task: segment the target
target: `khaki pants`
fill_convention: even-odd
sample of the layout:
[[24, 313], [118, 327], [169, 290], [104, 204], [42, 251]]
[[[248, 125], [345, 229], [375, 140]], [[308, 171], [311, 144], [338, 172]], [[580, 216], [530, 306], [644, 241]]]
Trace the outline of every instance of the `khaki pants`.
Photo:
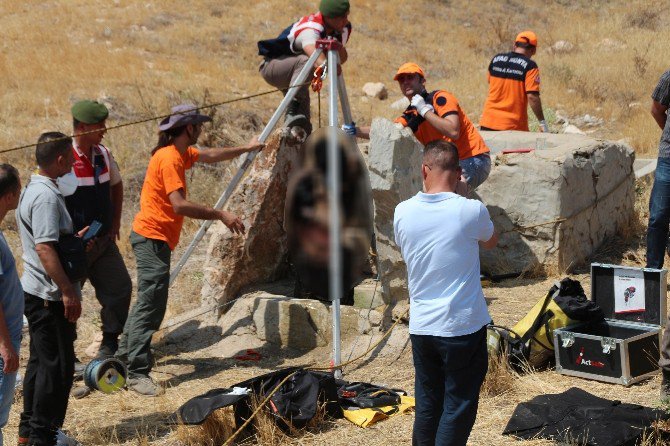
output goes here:
[[[259, 70], [261, 75], [265, 81], [276, 88], [284, 90], [284, 94], [286, 94], [286, 90], [290, 85], [294, 85], [300, 72], [308, 60], [307, 55], [301, 54], [300, 55], [286, 56], [275, 59], [269, 59], [262, 63]], [[298, 88], [295, 98], [297, 105], [297, 109], [293, 110], [288, 109], [293, 115], [302, 114], [310, 121], [310, 108], [309, 85], [305, 85]], [[311, 124], [309, 129], [305, 129], [307, 133], [311, 133]]]
[[146, 238], [132, 231], [130, 237], [131, 244], [136, 257], [137, 267], [137, 299], [128, 317], [116, 356], [127, 364], [130, 378], [136, 378], [149, 375], [154, 363], [150, 347], [153, 334], [158, 330], [163, 320], [166, 310], [168, 295], [170, 270], [171, 250], [165, 241]]
[[96, 297], [101, 306], [100, 314], [103, 333], [118, 335], [122, 333], [128, 314], [132, 292], [132, 282], [122, 257], [115, 242], [105, 235], [96, 241], [91, 251], [87, 253], [88, 263], [88, 279], [95, 290]]

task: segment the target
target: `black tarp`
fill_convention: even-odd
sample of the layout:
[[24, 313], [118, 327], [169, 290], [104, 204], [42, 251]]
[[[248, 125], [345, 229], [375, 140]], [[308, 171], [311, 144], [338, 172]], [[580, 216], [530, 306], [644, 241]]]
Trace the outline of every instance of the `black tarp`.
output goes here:
[[528, 402], [518, 404], [502, 435], [509, 435], [524, 439], [542, 438], [586, 446], [634, 446], [641, 440], [644, 430], [649, 428], [654, 421], [668, 419], [668, 414], [661, 410], [604, 399], [577, 388], [572, 388], [560, 394], [539, 395]]

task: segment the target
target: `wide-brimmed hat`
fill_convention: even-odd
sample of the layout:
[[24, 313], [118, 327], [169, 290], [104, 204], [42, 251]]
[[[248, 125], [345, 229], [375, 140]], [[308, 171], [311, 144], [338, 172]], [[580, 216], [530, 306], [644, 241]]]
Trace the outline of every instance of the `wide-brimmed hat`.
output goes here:
[[159, 128], [162, 132], [170, 129], [184, 126], [190, 124], [190, 125], [213, 121], [211, 117], [198, 113], [196, 105], [191, 104], [181, 104], [173, 107], [171, 110], [171, 115], [160, 122]]

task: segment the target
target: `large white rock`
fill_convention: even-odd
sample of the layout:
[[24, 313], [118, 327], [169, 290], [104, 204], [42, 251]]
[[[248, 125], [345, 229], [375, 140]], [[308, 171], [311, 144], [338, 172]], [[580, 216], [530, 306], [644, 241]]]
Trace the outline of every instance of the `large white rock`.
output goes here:
[[213, 225], [204, 268], [204, 285], [202, 291], [203, 304], [222, 304], [234, 298], [242, 288], [248, 285], [272, 281], [285, 272], [287, 249], [286, 235], [283, 228], [284, 208], [288, 178], [293, 166], [297, 165], [300, 144], [289, 138], [280, 138], [278, 131], [270, 138], [265, 149], [257, 155], [249, 171], [230, 199], [226, 209], [241, 217], [247, 228], [245, 235], [235, 235], [219, 221]]
[[620, 228], [629, 223], [634, 211], [634, 151], [624, 142], [599, 141], [582, 135], [546, 134], [523, 132], [482, 132], [483, 137], [494, 153], [507, 149], [534, 147], [540, 137], [547, 149], [523, 154], [499, 154], [489, 177], [475, 192], [487, 206], [501, 237], [498, 247], [493, 250], [481, 252], [482, 271], [492, 274], [516, 272], [532, 269], [539, 265], [555, 264], [562, 270], [567, 270], [583, 261]]
[[394, 238], [393, 227], [393, 215], [397, 204], [413, 196], [422, 189], [421, 168], [422, 158], [421, 154], [422, 146], [413, 136], [411, 129], [407, 128], [400, 129], [390, 121], [379, 118], [372, 121], [368, 159], [372, 192], [375, 208], [375, 227], [376, 245], [379, 261], [383, 299], [386, 304], [394, 304], [408, 298], [407, 289], [407, 276], [406, 267]]
[[379, 82], [376, 83], [368, 82], [361, 88], [364, 94], [369, 97], [376, 98], [381, 100], [385, 100], [388, 96], [388, 92], [386, 87], [383, 83]]
[[[244, 296], [233, 303], [229, 311], [221, 317], [218, 323], [224, 329], [224, 334], [239, 336], [252, 335], [259, 340], [282, 347], [309, 349], [332, 345], [332, 317], [331, 306], [323, 302], [309, 299], [296, 299], [285, 296], [259, 292], [255, 292]], [[367, 334], [382, 325], [382, 314], [374, 310], [364, 310], [349, 306], [340, 306], [340, 332], [342, 340], [354, 338], [361, 334]]]

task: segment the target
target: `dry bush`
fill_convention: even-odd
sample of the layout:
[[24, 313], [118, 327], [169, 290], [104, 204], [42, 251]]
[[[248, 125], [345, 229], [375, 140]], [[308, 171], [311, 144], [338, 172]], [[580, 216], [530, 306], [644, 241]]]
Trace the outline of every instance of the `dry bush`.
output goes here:
[[643, 7], [629, 13], [626, 17], [626, 22], [628, 26], [643, 29], [654, 31], [658, 29], [661, 16], [666, 8], [659, 8], [657, 4], [656, 7]]
[[[281, 429], [277, 423], [277, 418], [264, 408], [258, 412], [253, 421], [255, 432], [255, 437], [257, 444], [265, 446], [278, 446], [292, 442], [293, 438], [300, 437], [309, 432], [317, 432], [326, 424], [326, 413], [325, 404], [320, 404], [315, 415], [304, 428], [299, 429], [292, 426], [289, 420], [281, 419], [289, 428], [288, 432]], [[253, 412], [263, 402], [264, 397], [257, 395], [253, 395], [251, 402], [251, 408]]]
[[[277, 424], [276, 418], [267, 411], [267, 409], [263, 408], [258, 412], [253, 421], [255, 432], [255, 437], [258, 444], [270, 446], [279, 446], [289, 442], [290, 438]], [[252, 411], [255, 411], [263, 401], [264, 397], [255, 394], [252, 398], [251, 407]]]
[[216, 446], [222, 444], [232, 435], [235, 430], [235, 423], [233, 410], [229, 408], [223, 408], [213, 412], [203, 423], [202, 425], [196, 426], [179, 425], [176, 430], [175, 436], [180, 443], [186, 446], [196, 446], [200, 445], [207, 446]]
[[652, 428], [645, 430], [640, 441], [639, 446], [667, 446], [670, 439], [670, 432], [668, 428], [667, 422], [659, 422], [653, 424]]
[[496, 397], [512, 391], [515, 387], [515, 380], [518, 375], [509, 365], [506, 359], [501, 355], [489, 354], [488, 371], [484, 382], [481, 388], [481, 394], [490, 397]]

